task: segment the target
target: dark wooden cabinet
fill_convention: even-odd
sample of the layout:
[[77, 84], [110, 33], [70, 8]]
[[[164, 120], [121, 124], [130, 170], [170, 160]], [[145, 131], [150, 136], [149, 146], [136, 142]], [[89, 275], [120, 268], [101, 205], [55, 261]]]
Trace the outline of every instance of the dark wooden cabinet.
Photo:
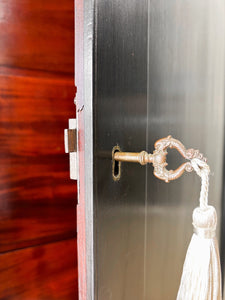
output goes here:
[[[0, 220], [0, 300], [67, 300], [78, 299], [78, 281], [79, 285], [79, 300], [156, 300], [175, 299], [187, 246], [192, 233], [191, 216], [193, 208], [197, 206], [199, 191], [199, 179], [192, 174], [169, 184], [157, 180], [152, 174], [152, 168], [123, 162], [120, 181], [114, 181], [112, 175], [112, 148], [119, 145], [123, 151], [136, 152], [143, 150], [152, 152], [155, 140], [171, 134], [189, 147], [200, 149], [208, 159], [213, 174], [210, 178], [210, 201], [217, 209], [219, 218], [218, 235], [220, 242], [223, 267], [225, 218], [223, 194], [224, 128], [224, 113], [225, 9], [223, 1], [199, 0], [76, 0], [74, 13], [74, 0], [17, 1], [13, 0], [0, 0]], [[69, 158], [64, 153], [63, 129], [67, 127], [67, 119], [76, 117], [78, 124], [79, 184], [69, 179]], [[177, 155], [171, 152], [169, 163], [174, 167], [180, 163]], [[76, 90], [74, 83], [74, 63], [76, 68], [75, 75]], [[76, 57], [74, 62], [74, 40]], [[74, 34], [74, 16], [76, 21]]]

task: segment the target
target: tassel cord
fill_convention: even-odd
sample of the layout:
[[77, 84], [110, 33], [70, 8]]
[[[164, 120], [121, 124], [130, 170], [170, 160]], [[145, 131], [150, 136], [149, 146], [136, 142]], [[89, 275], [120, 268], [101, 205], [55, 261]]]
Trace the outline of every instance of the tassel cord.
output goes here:
[[199, 203], [200, 201], [200, 208], [204, 210], [205, 209], [208, 207], [208, 199], [209, 181], [209, 177], [210, 169], [207, 163], [199, 159], [195, 158], [196, 159], [192, 159], [191, 162], [192, 166], [195, 171], [201, 178], [201, 189]]

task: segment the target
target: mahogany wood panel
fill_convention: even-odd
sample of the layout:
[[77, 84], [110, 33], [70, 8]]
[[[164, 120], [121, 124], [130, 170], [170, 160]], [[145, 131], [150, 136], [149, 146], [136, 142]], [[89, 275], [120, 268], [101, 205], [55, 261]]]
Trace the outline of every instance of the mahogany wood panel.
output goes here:
[[76, 182], [69, 179], [68, 155], [64, 154], [63, 129], [68, 127], [66, 119], [75, 117], [75, 109], [73, 101], [75, 95], [74, 80], [74, 0], [22, 0], [18, 1], [10, 0], [0, 0], [0, 146], [0, 282], [0, 299], [30, 300], [77, 299], [77, 285], [76, 210]]
[[76, 182], [69, 179], [68, 156], [64, 154], [63, 129], [67, 127], [67, 117], [74, 117], [75, 109], [73, 102], [75, 91], [72, 80], [66, 80], [0, 75], [0, 106], [1, 110], [0, 127], [0, 229], [0, 252], [23, 247], [29, 244], [38, 244], [42, 241], [49, 240], [57, 240], [62, 237], [75, 236], [76, 232]]
[[65, 74], [71, 74], [73, 77], [74, 69], [74, 0], [40, 0], [36, 1], [30, 0], [22, 0], [18, 1], [12, 0], [0, 0], [0, 65], [5, 67], [41, 70], [47, 72], [61, 72]]
[[64, 300], [71, 299], [77, 299], [77, 271], [76, 240], [72, 238], [71, 240], [63, 241], [56, 243], [9, 252], [0, 256], [0, 299], [5, 300], [13, 299], [18, 300], [45, 300], [60, 299]]

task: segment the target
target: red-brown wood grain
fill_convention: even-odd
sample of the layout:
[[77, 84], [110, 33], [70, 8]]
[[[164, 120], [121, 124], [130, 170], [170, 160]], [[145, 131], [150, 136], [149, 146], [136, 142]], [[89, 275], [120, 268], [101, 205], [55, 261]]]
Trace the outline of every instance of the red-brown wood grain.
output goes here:
[[74, 47], [74, 0], [40, 0], [36, 1], [28, 0], [22, 0], [18, 1], [12, 0], [0, 0], [0, 65], [12, 68], [19, 68], [37, 70], [41, 70], [47, 72], [61, 72], [65, 74], [73, 74], [74, 66], [74, 56], [72, 54]]
[[45, 300], [60, 299], [64, 300], [77, 299], [77, 272], [76, 243], [75, 239], [68, 240], [59, 242], [10, 252], [0, 256], [0, 299], [31, 300]]
[[76, 188], [75, 182], [70, 182], [68, 168], [68, 157], [64, 154], [63, 129], [67, 127], [67, 117], [73, 117], [75, 110], [73, 103], [75, 91], [72, 80], [66, 80], [0, 75], [0, 105], [1, 109], [0, 130], [0, 208], [0, 252], [21, 247], [30, 240], [39, 244], [39, 240], [47, 237], [57, 239], [62, 235], [75, 236], [76, 230], [75, 226]]
[[75, 95], [74, 80], [74, 0], [47, 0], [43, 1], [23, 0], [19, 1], [9, 0], [0, 0], [0, 299], [7, 299], [24, 300], [77, 299], [77, 273], [76, 222], [76, 182], [69, 179], [68, 155], [64, 154], [63, 130], [67, 127], [67, 119], [75, 117], [75, 107], [73, 101]]

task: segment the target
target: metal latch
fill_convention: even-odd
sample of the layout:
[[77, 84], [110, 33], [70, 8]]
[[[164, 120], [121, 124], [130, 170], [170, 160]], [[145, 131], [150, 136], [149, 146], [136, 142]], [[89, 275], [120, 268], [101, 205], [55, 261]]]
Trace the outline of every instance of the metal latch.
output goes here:
[[78, 178], [78, 167], [77, 148], [77, 120], [75, 119], [69, 119], [69, 129], [65, 129], [64, 132], [64, 136], [65, 152], [68, 153], [69, 153], [70, 173], [70, 178], [74, 180], [77, 180]]

